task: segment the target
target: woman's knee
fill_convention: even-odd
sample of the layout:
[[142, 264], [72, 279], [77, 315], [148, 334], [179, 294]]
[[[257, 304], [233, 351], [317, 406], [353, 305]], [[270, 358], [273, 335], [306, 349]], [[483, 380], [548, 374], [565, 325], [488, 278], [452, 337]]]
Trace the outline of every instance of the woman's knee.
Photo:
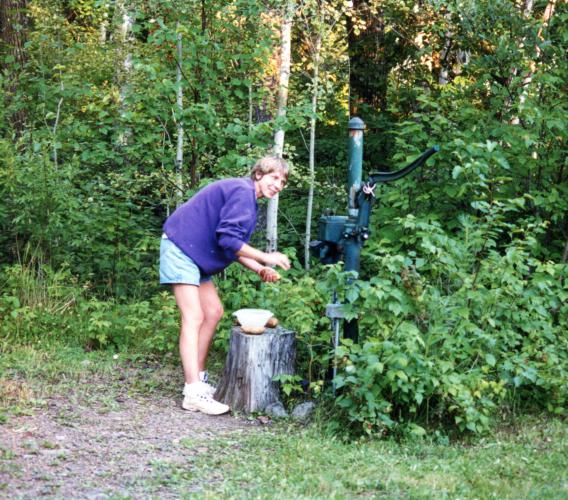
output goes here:
[[221, 303], [216, 304], [210, 304], [204, 312], [205, 314], [205, 321], [213, 323], [218, 323], [221, 319], [224, 313], [224, 309]]
[[204, 314], [199, 297], [198, 287], [192, 285], [178, 284], [174, 284], [173, 289], [177, 304], [181, 314], [182, 328], [196, 326], [198, 329], [204, 321]]
[[200, 311], [191, 311], [187, 312], [182, 310], [181, 317], [182, 329], [187, 328], [195, 328], [197, 331], [205, 321], [205, 315]]

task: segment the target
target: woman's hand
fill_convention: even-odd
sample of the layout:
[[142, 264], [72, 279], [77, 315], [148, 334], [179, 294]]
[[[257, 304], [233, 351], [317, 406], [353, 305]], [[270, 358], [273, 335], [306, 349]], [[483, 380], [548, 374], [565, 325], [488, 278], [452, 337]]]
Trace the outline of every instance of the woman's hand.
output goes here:
[[290, 262], [288, 258], [285, 254], [278, 252], [273, 252], [269, 253], [265, 253], [263, 260], [265, 264], [272, 266], [278, 266], [285, 270], [290, 269]]
[[245, 263], [250, 261], [251, 259], [257, 262], [256, 266], [264, 264], [266, 266], [278, 266], [286, 271], [291, 268], [289, 259], [285, 254], [278, 252], [267, 253], [254, 248], [245, 243], [236, 254], [239, 258], [239, 261], [245, 266], [258, 272], [254, 265], [249, 265]]
[[279, 281], [280, 277], [279, 273], [275, 270], [269, 267], [262, 267], [258, 272], [262, 281], [265, 282], [274, 282]]

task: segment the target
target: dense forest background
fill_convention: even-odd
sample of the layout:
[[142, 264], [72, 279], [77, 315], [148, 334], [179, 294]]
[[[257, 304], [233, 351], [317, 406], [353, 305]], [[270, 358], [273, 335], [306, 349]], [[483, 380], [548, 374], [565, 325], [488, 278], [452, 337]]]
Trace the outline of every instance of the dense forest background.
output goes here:
[[[269, 307], [298, 334], [298, 375], [283, 382], [289, 398], [322, 397], [335, 407], [333, 421], [355, 432], [382, 433], [393, 430], [422, 434], [438, 424], [479, 433], [489, 427], [494, 417], [536, 407], [561, 415], [565, 411], [567, 388], [568, 172], [566, 150], [567, 3], [533, 0], [450, 1], [370, 0], [337, 1], [203, 0], [7, 0], [1, 5], [0, 238], [0, 352], [22, 345], [55, 341], [75, 343], [86, 349], [135, 349], [153, 356], [176, 351], [178, 319], [173, 299], [157, 282], [158, 249], [162, 223], [175, 207], [207, 182], [224, 177], [245, 175], [256, 159], [272, 150], [276, 130], [285, 131], [284, 156], [294, 168], [289, 185], [279, 198], [278, 247], [293, 257], [295, 266], [277, 285], [261, 284], [257, 277], [233, 265], [217, 281], [227, 312], [215, 346], [225, 349], [231, 311], [246, 306]], [[365, 121], [364, 172], [397, 169], [436, 143], [442, 150], [412, 176], [378, 188], [370, 239], [363, 250], [361, 276], [351, 283], [337, 266], [323, 266], [305, 255], [306, 230], [315, 232], [318, 217], [329, 207], [342, 214], [346, 209], [347, 121], [357, 115]], [[335, 289], [349, 316], [360, 318], [361, 342], [344, 342], [339, 352], [338, 397], [329, 395], [324, 382], [330, 359], [330, 325], [323, 312]], [[291, 22], [291, 67], [285, 115], [279, 100], [283, 24]], [[265, 246], [265, 217], [261, 217], [254, 244]]]

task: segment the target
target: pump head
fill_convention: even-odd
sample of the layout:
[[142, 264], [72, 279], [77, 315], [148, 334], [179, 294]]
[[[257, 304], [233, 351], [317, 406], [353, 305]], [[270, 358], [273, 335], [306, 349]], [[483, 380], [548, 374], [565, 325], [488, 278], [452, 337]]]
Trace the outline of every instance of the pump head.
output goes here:
[[360, 250], [365, 242], [370, 237], [369, 222], [371, 209], [375, 199], [374, 189], [377, 183], [394, 181], [407, 175], [425, 163], [429, 157], [439, 151], [439, 146], [434, 146], [426, 151], [417, 159], [405, 167], [395, 172], [379, 172], [371, 175], [366, 183], [360, 186], [354, 197], [356, 201], [356, 210], [348, 216], [324, 215], [320, 218], [318, 228], [318, 240], [310, 242], [310, 248], [313, 254], [324, 264], [333, 264], [343, 259], [346, 263], [346, 270], [352, 270], [359, 271], [358, 265]]

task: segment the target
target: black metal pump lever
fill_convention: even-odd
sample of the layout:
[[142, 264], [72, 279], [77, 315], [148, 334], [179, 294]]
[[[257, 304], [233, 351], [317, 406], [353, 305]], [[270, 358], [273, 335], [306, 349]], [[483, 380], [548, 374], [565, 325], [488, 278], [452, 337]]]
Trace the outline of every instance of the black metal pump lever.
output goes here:
[[417, 159], [402, 169], [395, 172], [379, 172], [369, 175], [369, 184], [375, 184], [379, 182], [388, 182], [396, 180], [407, 175], [426, 162], [428, 158], [440, 150], [439, 146], [436, 145], [426, 151]]

